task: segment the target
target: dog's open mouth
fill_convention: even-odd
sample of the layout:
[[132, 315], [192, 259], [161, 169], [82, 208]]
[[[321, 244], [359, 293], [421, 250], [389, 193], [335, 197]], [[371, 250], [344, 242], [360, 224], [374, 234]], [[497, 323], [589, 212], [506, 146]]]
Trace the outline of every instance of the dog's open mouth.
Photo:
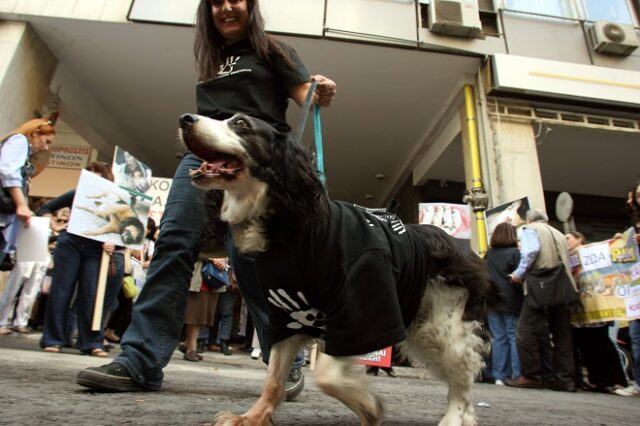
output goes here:
[[211, 161], [204, 161], [197, 170], [191, 170], [190, 173], [192, 180], [197, 180], [205, 178], [214, 178], [235, 179], [239, 173], [244, 169], [244, 164], [240, 158], [227, 154], [217, 153]]

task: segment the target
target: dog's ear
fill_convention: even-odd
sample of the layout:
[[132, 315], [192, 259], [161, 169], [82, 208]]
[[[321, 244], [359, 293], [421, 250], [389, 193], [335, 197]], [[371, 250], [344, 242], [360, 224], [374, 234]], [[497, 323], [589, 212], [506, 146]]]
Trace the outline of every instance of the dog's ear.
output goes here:
[[328, 211], [326, 190], [320, 179], [312, 157], [294, 138], [282, 133], [271, 145], [272, 161], [264, 172], [268, 174], [265, 179], [269, 185], [270, 206], [280, 212], [311, 220], [317, 220]]

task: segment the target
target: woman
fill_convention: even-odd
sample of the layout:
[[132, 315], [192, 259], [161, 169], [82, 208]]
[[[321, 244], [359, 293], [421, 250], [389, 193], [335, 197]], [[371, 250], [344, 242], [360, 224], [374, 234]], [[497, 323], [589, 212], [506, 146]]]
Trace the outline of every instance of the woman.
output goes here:
[[[634, 382], [625, 388], [615, 390], [615, 393], [621, 396], [640, 396], [640, 319], [637, 319], [629, 321], [629, 336], [631, 341], [633, 354], [633, 364]], [[640, 247], [640, 181], [635, 186], [631, 197], [630, 204], [632, 225], [636, 233], [636, 242]]]
[[[608, 330], [610, 324], [606, 322], [583, 324], [572, 324], [572, 333], [576, 363], [576, 385], [585, 390], [608, 393], [613, 391], [617, 388], [622, 388], [626, 386], [626, 378], [616, 349], [609, 336]], [[579, 276], [579, 262], [578, 250], [585, 242], [585, 236], [579, 232], [571, 231], [565, 234], [569, 251], [570, 263], [576, 282], [580, 287]], [[588, 383], [584, 382], [582, 375], [582, 366], [586, 367], [588, 374]]]
[[[55, 266], [52, 273], [52, 282], [43, 327], [43, 333], [40, 344], [45, 352], [59, 353], [64, 345], [70, 340], [69, 331], [72, 327], [72, 314], [69, 308], [75, 291], [76, 292], [75, 307], [77, 315], [78, 340], [77, 346], [80, 351], [91, 356], [108, 357], [103, 345], [104, 339], [102, 330], [92, 331], [92, 319], [95, 302], [99, 272], [103, 249], [110, 255], [111, 262], [103, 310], [103, 318], [108, 313], [120, 288], [124, 272], [124, 250], [108, 243], [103, 243], [63, 231], [59, 237], [53, 256]], [[76, 191], [72, 190], [47, 203], [37, 213], [46, 216], [63, 207], [71, 207]], [[94, 162], [88, 165], [86, 169], [106, 179], [113, 181], [113, 175], [106, 163]]]
[[15, 209], [5, 210], [0, 214], [0, 228], [3, 232], [0, 236], [0, 247], [2, 259], [15, 249], [18, 227], [18, 221], [28, 226], [32, 214], [29, 208], [27, 198], [30, 179], [36, 169], [29, 163], [30, 156], [36, 153], [49, 150], [50, 145], [54, 142], [56, 131], [51, 122], [46, 119], [33, 119], [24, 123], [4, 138], [0, 144], [0, 180], [3, 189], [15, 205]]
[[488, 311], [488, 325], [493, 338], [492, 343], [492, 373], [496, 385], [503, 385], [506, 378], [516, 378], [520, 376], [520, 363], [517, 350], [516, 341], [517, 324], [523, 301], [523, 292], [521, 287], [511, 282], [508, 275], [518, 267], [520, 259], [517, 236], [514, 227], [509, 223], [500, 223], [495, 229], [491, 238], [490, 247], [485, 257], [485, 261], [491, 282], [500, 297], [500, 302]]
[[[200, 82], [196, 86], [197, 113], [219, 119], [224, 119], [240, 112], [263, 119], [282, 131], [292, 130], [285, 120], [289, 97], [302, 106], [312, 79], [319, 82], [312, 99], [320, 106], [329, 106], [336, 92], [334, 82], [320, 75], [310, 77], [294, 49], [266, 35], [257, 0], [201, 0], [197, 10], [194, 50]], [[163, 377], [162, 369], [169, 361], [180, 336], [189, 283], [205, 224], [206, 213], [202, 192], [191, 185], [189, 170], [200, 167], [200, 162], [192, 153], [186, 153], [176, 172], [163, 216], [155, 254], [149, 268], [145, 286], [134, 307], [133, 321], [122, 341], [123, 353], [111, 364], [81, 371], [78, 377], [78, 384], [98, 389], [117, 391], [136, 391], [141, 388], [159, 390]], [[232, 261], [243, 295], [247, 301], [262, 341], [264, 337], [261, 332], [266, 321], [266, 302], [255, 281], [252, 259], [232, 255]]]

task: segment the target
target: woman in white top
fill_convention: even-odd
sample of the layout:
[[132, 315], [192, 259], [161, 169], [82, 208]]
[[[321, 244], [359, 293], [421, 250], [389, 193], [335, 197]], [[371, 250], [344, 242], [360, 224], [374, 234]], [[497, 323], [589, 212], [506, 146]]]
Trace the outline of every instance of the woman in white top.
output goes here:
[[51, 122], [46, 119], [33, 119], [24, 123], [2, 139], [0, 143], [0, 181], [3, 191], [15, 202], [15, 210], [6, 210], [0, 213], [0, 228], [3, 232], [0, 236], [0, 257], [14, 249], [16, 235], [19, 221], [28, 226], [32, 213], [28, 205], [27, 195], [29, 182], [34, 170], [29, 161], [30, 155], [47, 150], [54, 140], [56, 132]]

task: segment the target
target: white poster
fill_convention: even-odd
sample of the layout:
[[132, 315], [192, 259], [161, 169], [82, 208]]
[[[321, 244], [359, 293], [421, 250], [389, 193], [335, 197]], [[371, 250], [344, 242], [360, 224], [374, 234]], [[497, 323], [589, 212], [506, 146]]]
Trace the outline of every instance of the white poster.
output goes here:
[[136, 249], [141, 249], [146, 231], [146, 226], [151, 200], [148, 196], [132, 191], [127, 190], [88, 171], [83, 170], [77, 187], [68, 228], [68, 232], [98, 241]]
[[450, 235], [456, 238], [463, 239], [471, 239], [471, 215], [469, 205], [465, 204], [433, 203], [419, 203], [419, 224], [428, 224], [436, 226], [442, 229]]
[[151, 187], [152, 173], [151, 168], [126, 151], [117, 146], [115, 147], [114, 158], [112, 168], [115, 184], [143, 194], [147, 193]]
[[51, 219], [48, 217], [34, 217], [30, 218], [30, 223], [28, 227], [20, 226], [19, 228], [16, 246], [17, 247], [16, 256], [16, 262], [22, 262], [32, 261], [35, 262], [45, 262], [48, 258], [48, 241], [51, 230], [50, 227]]

